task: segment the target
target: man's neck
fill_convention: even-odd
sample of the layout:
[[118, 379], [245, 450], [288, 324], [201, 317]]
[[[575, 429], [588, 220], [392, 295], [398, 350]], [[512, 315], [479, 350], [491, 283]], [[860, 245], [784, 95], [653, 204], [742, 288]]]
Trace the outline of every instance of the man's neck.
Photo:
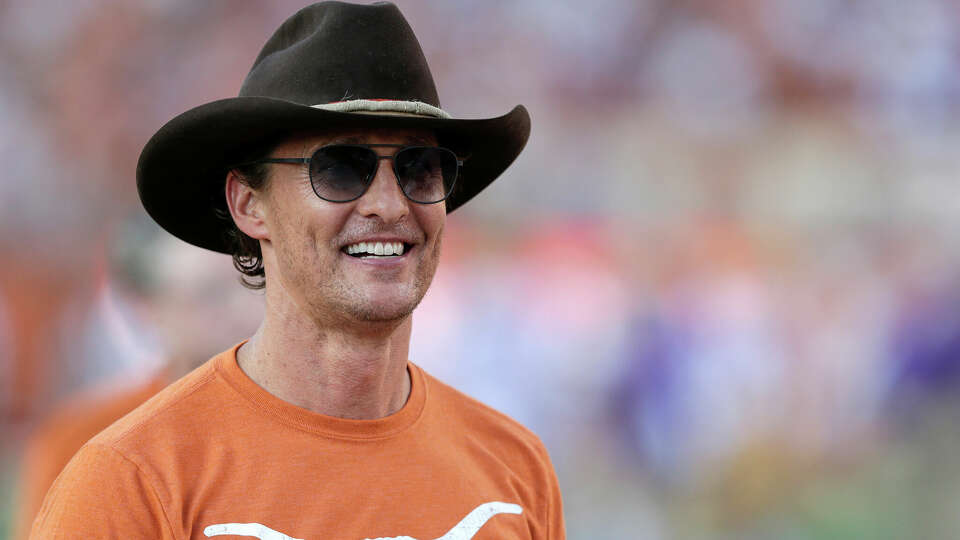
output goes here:
[[315, 412], [336, 417], [354, 419], [375, 419], [390, 415], [402, 408], [410, 393], [410, 380], [406, 368], [411, 326], [411, 316], [397, 323], [373, 325], [359, 325], [355, 328], [339, 326], [325, 326], [299, 316], [288, 316], [267, 309], [267, 315], [258, 331], [238, 351], [238, 362], [242, 370], [263, 389], [284, 401]]

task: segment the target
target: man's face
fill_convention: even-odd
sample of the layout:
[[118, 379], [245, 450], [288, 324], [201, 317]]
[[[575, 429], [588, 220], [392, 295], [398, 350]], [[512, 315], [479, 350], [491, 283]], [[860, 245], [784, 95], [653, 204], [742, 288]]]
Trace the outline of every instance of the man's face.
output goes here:
[[[304, 165], [274, 164], [270, 179], [260, 199], [268, 237], [261, 240], [269, 297], [271, 288], [279, 287], [284, 295], [315, 320], [330, 323], [365, 321], [398, 321], [410, 314], [425, 294], [437, 267], [446, 212], [445, 203], [421, 204], [410, 201], [401, 190], [389, 160], [380, 160], [376, 176], [362, 197], [351, 202], [335, 203], [320, 199], [311, 188], [308, 170]], [[435, 145], [436, 140], [432, 133], [416, 130], [372, 130], [368, 129], [321, 135], [296, 137], [284, 142], [274, 150], [271, 157], [308, 157], [320, 146], [337, 143], [372, 144]], [[347, 253], [347, 248], [361, 242], [372, 244], [402, 243], [402, 255], [380, 256], [358, 256]], [[378, 155], [393, 155], [398, 147], [375, 147]]]

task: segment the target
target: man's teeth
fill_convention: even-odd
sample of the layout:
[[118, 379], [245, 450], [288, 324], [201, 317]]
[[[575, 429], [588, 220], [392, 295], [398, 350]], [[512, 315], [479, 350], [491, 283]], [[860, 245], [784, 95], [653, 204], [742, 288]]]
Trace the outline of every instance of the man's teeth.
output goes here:
[[346, 247], [346, 253], [352, 255], [370, 255], [385, 256], [402, 255], [404, 251], [404, 244], [401, 242], [360, 242]]

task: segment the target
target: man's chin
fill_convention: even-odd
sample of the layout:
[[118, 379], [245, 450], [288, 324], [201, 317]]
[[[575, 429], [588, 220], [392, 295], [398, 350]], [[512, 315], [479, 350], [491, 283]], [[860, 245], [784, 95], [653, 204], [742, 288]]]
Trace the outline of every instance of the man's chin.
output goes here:
[[367, 309], [359, 309], [350, 314], [353, 318], [360, 322], [371, 323], [386, 323], [401, 322], [408, 317], [412, 313], [413, 309], [399, 310]]
[[377, 323], [381, 323], [400, 322], [410, 316], [419, 303], [420, 297], [413, 299], [409, 298], [405, 299], [394, 299], [389, 301], [381, 299], [377, 301], [370, 301], [353, 303], [346, 309], [352, 318], [360, 322]]

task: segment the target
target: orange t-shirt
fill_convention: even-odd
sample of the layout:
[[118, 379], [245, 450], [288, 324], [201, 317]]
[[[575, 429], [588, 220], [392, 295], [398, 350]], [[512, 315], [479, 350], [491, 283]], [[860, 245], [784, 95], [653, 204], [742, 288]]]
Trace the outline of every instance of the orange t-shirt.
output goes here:
[[87, 443], [57, 478], [34, 524], [32, 538], [203, 538], [220, 535], [279, 540], [404, 538], [457, 540], [476, 539], [564, 539], [561, 494], [548, 455], [538, 438], [516, 422], [445, 385], [410, 363], [411, 392], [407, 402], [399, 412], [378, 420], [347, 420], [319, 414], [288, 404], [260, 388], [237, 366], [235, 346], [178, 381]]
[[103, 394], [100, 389], [82, 394], [69, 400], [46, 419], [31, 437], [24, 452], [24, 460], [19, 486], [19, 509], [14, 538], [23, 539], [27, 538], [32, 523], [51, 484], [73, 456], [88, 440], [154, 395], [168, 384], [167, 376], [159, 374], [128, 388], [123, 388], [118, 392]]

